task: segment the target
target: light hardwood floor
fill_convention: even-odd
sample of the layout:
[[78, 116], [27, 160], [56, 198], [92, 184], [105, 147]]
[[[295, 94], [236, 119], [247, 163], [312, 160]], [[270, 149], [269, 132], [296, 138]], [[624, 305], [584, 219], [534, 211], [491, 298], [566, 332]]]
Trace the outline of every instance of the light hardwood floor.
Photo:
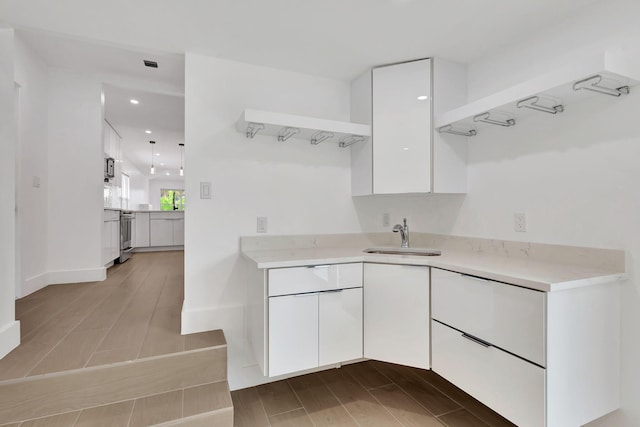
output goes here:
[[50, 286], [16, 301], [16, 318], [21, 321], [21, 345], [0, 361], [0, 381], [4, 380], [107, 364], [219, 345], [225, 343], [222, 331], [215, 331], [184, 336], [180, 334], [180, 318], [184, 292], [183, 277], [183, 251], [168, 252], [136, 253], [128, 262], [109, 268], [107, 280], [102, 282], [58, 285]]
[[234, 423], [235, 427], [334, 426], [390, 427], [395, 426], [503, 427], [514, 427], [514, 425], [433, 372], [380, 362], [368, 361], [330, 370], [231, 392], [234, 406]]

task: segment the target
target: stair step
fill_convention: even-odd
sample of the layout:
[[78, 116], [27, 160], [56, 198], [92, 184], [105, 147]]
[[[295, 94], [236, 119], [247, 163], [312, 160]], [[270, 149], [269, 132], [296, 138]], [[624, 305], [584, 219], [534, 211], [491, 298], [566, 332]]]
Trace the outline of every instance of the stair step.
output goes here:
[[41, 426], [54, 427], [86, 427], [100, 425], [116, 427], [173, 426], [233, 426], [233, 408], [227, 381], [221, 381], [211, 383], [105, 405], [27, 421], [12, 425], [23, 427], [37, 427]]
[[62, 414], [124, 402], [222, 381], [226, 384], [227, 374], [227, 345], [218, 346], [93, 367], [17, 379], [0, 382], [0, 425]]

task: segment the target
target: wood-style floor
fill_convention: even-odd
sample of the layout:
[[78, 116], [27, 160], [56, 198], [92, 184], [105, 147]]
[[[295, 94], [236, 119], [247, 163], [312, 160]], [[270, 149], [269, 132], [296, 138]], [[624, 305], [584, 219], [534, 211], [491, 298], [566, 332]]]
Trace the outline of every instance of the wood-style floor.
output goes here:
[[399, 426], [442, 427], [514, 427], [514, 425], [450, 383], [431, 371], [405, 367], [376, 361], [369, 361], [317, 373], [302, 376], [232, 392], [234, 408], [234, 426], [239, 427], [256, 427], [271, 426], [275, 427], [336, 426], [387, 427]]
[[179, 333], [184, 282], [183, 251], [170, 252], [136, 253], [126, 263], [109, 268], [107, 280], [102, 282], [56, 285], [48, 287], [16, 301], [16, 317], [21, 323], [21, 345], [0, 361], [0, 381], [4, 380], [126, 361], [224, 344], [224, 338], [221, 330], [184, 336]]

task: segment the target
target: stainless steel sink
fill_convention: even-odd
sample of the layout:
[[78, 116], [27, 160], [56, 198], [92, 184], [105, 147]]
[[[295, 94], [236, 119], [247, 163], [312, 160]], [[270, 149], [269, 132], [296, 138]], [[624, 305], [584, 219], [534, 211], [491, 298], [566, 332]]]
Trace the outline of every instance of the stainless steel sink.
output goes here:
[[401, 255], [420, 256], [437, 256], [441, 255], [441, 251], [432, 249], [422, 248], [405, 248], [383, 247], [374, 247], [372, 248], [368, 248], [362, 251], [371, 254]]

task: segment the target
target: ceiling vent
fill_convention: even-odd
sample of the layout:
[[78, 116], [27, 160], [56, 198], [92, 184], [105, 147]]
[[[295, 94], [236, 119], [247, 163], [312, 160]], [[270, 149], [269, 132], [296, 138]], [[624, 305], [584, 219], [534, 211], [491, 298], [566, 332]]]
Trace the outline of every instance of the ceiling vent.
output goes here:
[[156, 61], [144, 60], [144, 64], [146, 67], [157, 68], [158, 68], [158, 63]]

